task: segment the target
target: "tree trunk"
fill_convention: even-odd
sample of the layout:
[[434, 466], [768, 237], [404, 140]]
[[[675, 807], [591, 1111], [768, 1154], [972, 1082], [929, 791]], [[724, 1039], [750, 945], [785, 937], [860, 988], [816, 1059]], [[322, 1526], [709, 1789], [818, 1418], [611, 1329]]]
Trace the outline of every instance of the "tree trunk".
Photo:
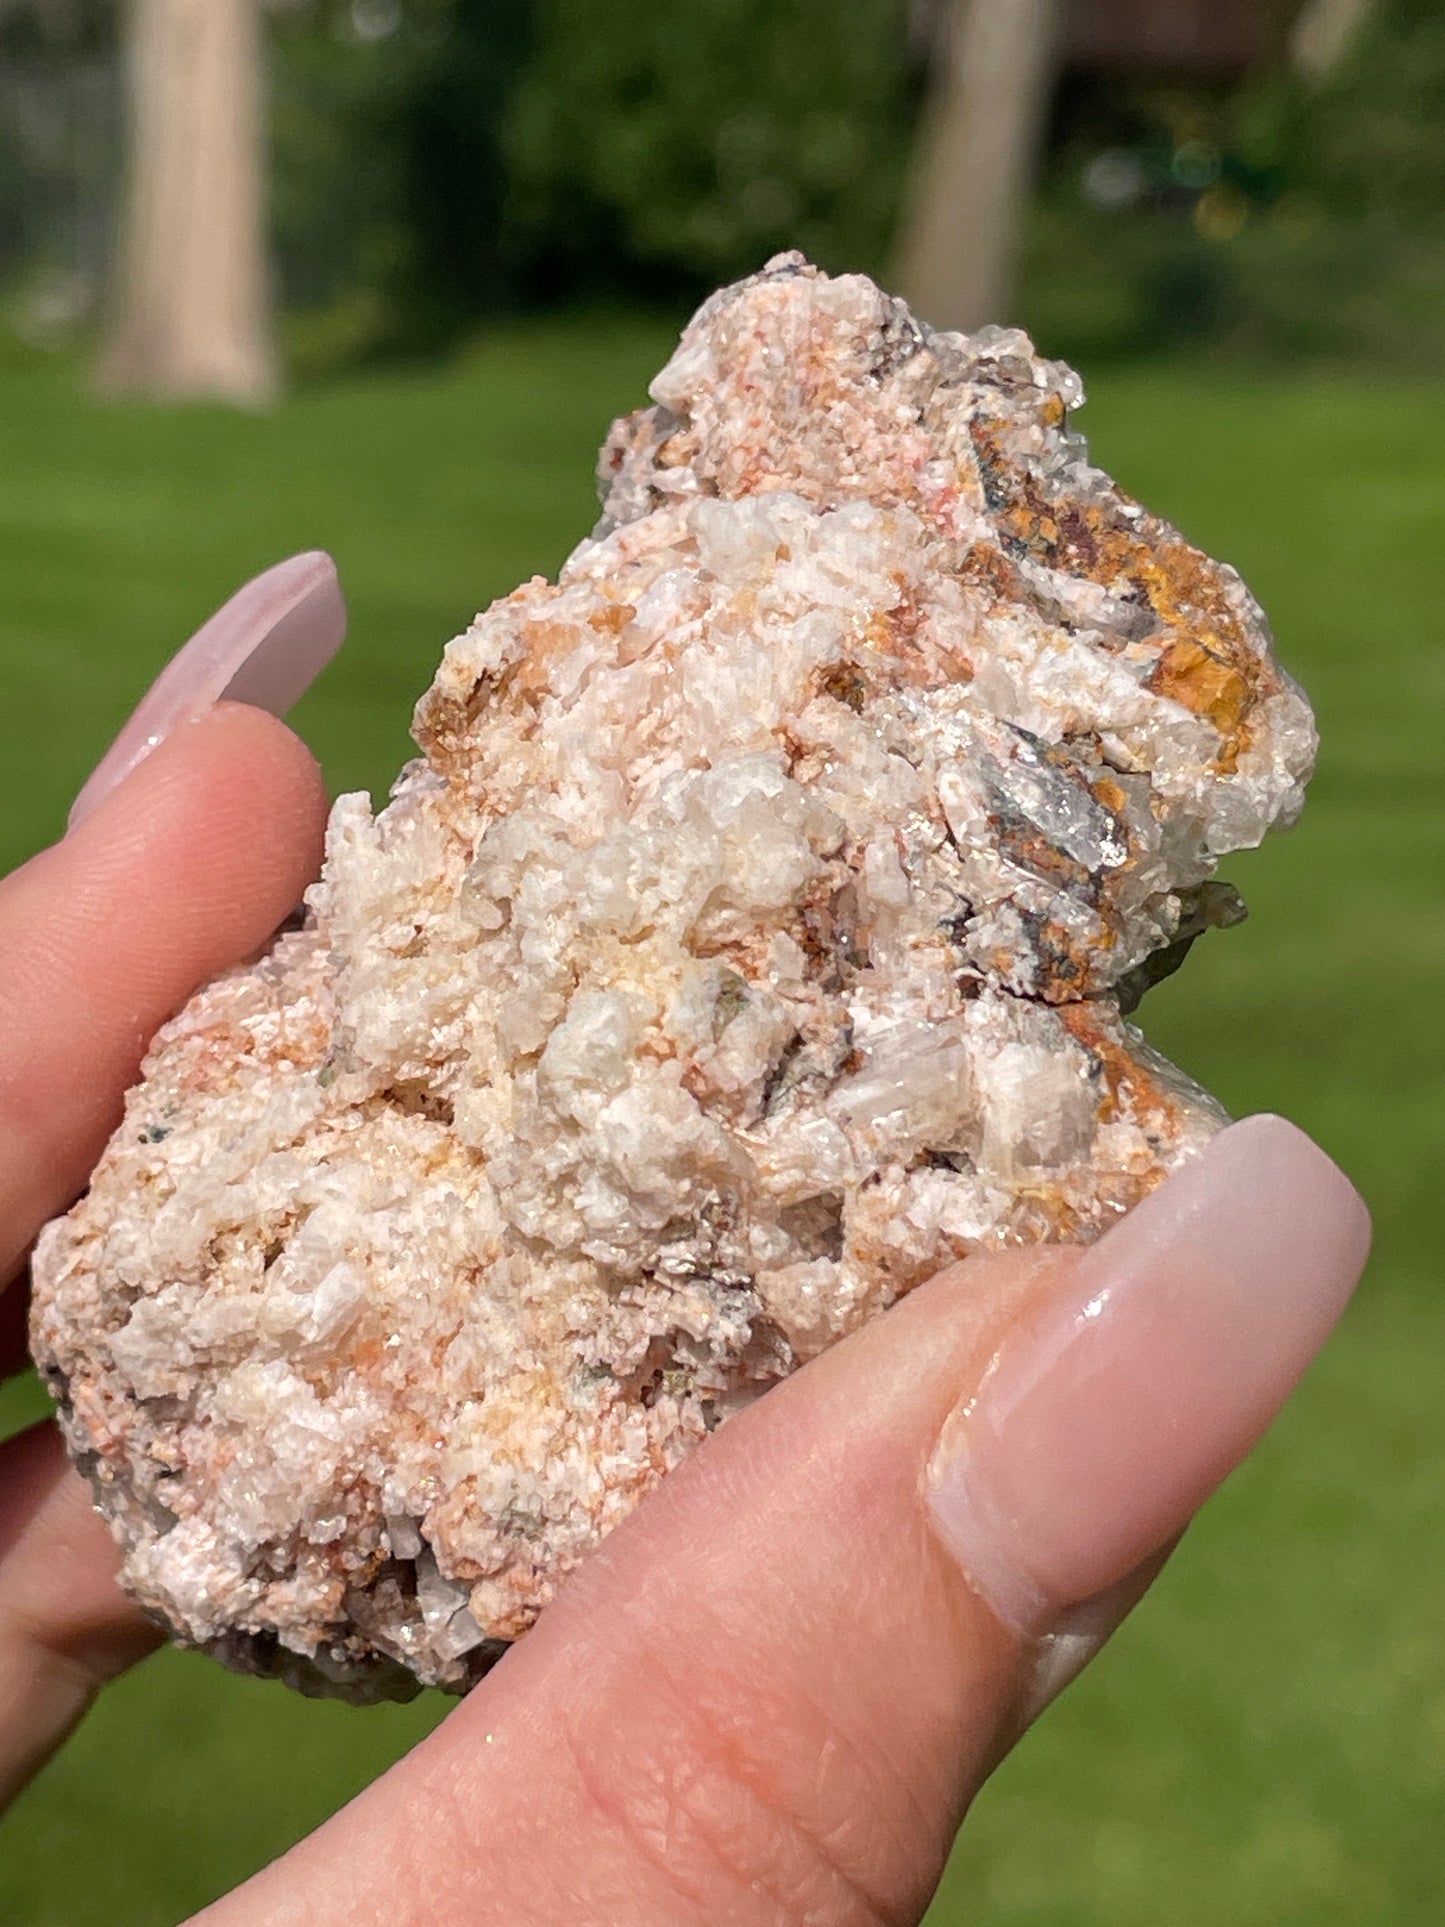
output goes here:
[[938, 327], [967, 330], [1009, 319], [1018, 242], [1054, 71], [1056, 0], [952, 0], [920, 141], [915, 178], [899, 254], [898, 279], [902, 292], [920, 315]]
[[1294, 28], [1291, 40], [1291, 55], [1296, 68], [1311, 80], [1322, 80], [1343, 56], [1373, 6], [1373, 0], [1307, 0]]
[[274, 395], [279, 384], [273, 344], [265, 223], [264, 89], [263, 54], [257, 0], [130, 0], [126, 26], [131, 155], [120, 253], [117, 313], [101, 369], [108, 388], [174, 397], [203, 396], [256, 405]]

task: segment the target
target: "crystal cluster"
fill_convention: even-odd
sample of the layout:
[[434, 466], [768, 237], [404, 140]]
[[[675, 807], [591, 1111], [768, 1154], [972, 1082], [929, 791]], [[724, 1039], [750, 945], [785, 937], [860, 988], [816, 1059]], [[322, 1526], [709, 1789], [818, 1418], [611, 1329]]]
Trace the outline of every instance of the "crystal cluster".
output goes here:
[[1201, 927], [1236, 912], [1215, 862], [1298, 813], [1315, 743], [1308, 705], [1272, 660], [1265, 620], [1239, 580], [1113, 487], [1066, 424], [1081, 387], [1017, 333], [934, 334], [861, 276], [829, 279], [791, 255], [706, 303], [653, 387], [655, 405], [616, 425], [603, 454], [604, 519], [559, 575], [518, 588], [452, 642], [415, 718], [420, 749], [384, 812], [342, 797], [303, 928], [203, 991], [159, 1036], [86, 1199], [44, 1234], [35, 1262], [35, 1341], [72, 1445], [125, 1552], [125, 1585], [182, 1640], [314, 1689], [369, 1695], [471, 1683], [603, 1534], [710, 1431], [778, 1379], [954, 1258], [1038, 1240], [1091, 1240], [1219, 1127], [1219, 1108], [1148, 1049], [1120, 1012]]

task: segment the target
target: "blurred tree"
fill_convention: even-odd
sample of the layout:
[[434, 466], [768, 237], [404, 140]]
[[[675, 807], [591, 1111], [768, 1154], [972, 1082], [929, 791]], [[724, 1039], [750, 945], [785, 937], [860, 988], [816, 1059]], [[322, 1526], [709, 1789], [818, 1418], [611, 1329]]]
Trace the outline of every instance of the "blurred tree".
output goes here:
[[1010, 318], [1020, 226], [1029, 198], [1035, 156], [1042, 140], [1053, 78], [1057, 0], [953, 0], [943, 20], [934, 81], [922, 131], [911, 200], [904, 221], [897, 272], [899, 287], [914, 308], [939, 327], [967, 330]]
[[422, 346], [448, 338], [468, 319], [515, 304], [529, 293], [526, 261], [511, 241], [508, 225], [509, 172], [504, 145], [505, 119], [516, 87], [534, 47], [535, 0], [431, 0], [430, 33], [405, 96], [398, 101], [389, 125], [398, 145], [401, 190], [408, 213], [407, 293], [399, 319], [408, 343]]
[[1445, 9], [1440, 0], [1377, 0], [1321, 85], [1296, 104], [1297, 118], [1284, 120], [1276, 136], [1292, 184], [1317, 195], [1334, 215], [1365, 221], [1381, 234], [1439, 233], [1445, 222]]
[[114, 323], [102, 364], [102, 380], [109, 388], [175, 396], [211, 396], [249, 404], [266, 400], [278, 387], [265, 233], [264, 90], [258, 0], [131, 0], [125, 18], [130, 124], [130, 155]]
[[300, 0], [270, 1], [274, 17], [270, 37], [270, 227], [278, 297], [286, 316], [285, 336], [288, 364], [300, 374], [318, 373], [393, 345], [419, 284], [416, 231], [422, 216], [412, 205], [406, 166], [406, 119], [427, 65], [445, 44], [451, 0]]
[[113, 10], [110, 0], [0, 0], [0, 25], [6, 53], [30, 53], [37, 49], [71, 55], [81, 49], [108, 41]]
[[[904, 184], [926, 66], [936, 79], [903, 256], [908, 291], [935, 320], [1024, 319], [1053, 349], [1080, 355], [1218, 346], [1279, 355], [1425, 352], [1445, 339], [1445, 0], [1061, 0], [515, 0], [0, 0], [0, 260], [8, 325], [38, 342], [70, 339], [93, 320], [93, 289], [114, 280], [120, 292], [106, 369], [121, 384], [253, 398], [274, 382], [263, 227], [268, 229], [290, 365], [314, 374], [377, 351], [439, 349], [491, 312], [610, 296], [678, 303], [800, 244], [828, 267], [882, 269]], [[118, 22], [125, 26], [134, 101], [129, 206], [114, 220]], [[1045, 162], [1028, 216], [1029, 154], [1056, 72]], [[270, 17], [268, 129], [262, 129], [259, 11]], [[1018, 300], [1007, 294], [1014, 230], [1030, 233]], [[931, 290], [913, 259], [954, 279]]]
[[1347, 51], [1371, 10], [1375, 0], [1308, 0], [1295, 25], [1291, 43], [1292, 58], [1300, 71], [1311, 78], [1318, 79], [1328, 74]]
[[7, 298], [4, 313], [17, 334], [33, 343], [55, 346], [91, 322], [109, 259], [119, 136], [118, 88], [114, 74], [115, 18], [112, 0], [0, 0], [0, 279]]
[[481, 317], [521, 305], [536, 291], [526, 263], [508, 243], [506, 206], [510, 179], [501, 141], [505, 113], [532, 43], [533, 0], [283, 0], [269, 0], [277, 14], [272, 42], [272, 226], [290, 362], [306, 372], [359, 355], [426, 352], [442, 348]]
[[534, 46], [504, 124], [503, 149], [510, 176], [504, 223], [509, 258], [541, 287], [616, 282], [618, 262], [628, 266], [633, 288], [689, 294], [755, 268], [780, 248], [801, 247], [829, 268], [880, 267], [891, 227], [911, 121], [906, 0], [692, 0], [680, 7], [649, 0], [535, 0]]
[[[1023, 319], [1054, 352], [1092, 363], [1109, 354], [1208, 349], [1294, 363], [1307, 356], [1378, 365], [1440, 366], [1445, 360], [1445, 10], [1440, 0], [1372, 0], [1318, 72], [1303, 72], [1297, 57], [1232, 75], [1074, 73], [1058, 97], [1051, 157], [1031, 219], [1020, 306]], [[1289, 27], [1306, 23], [1280, 8], [1278, 54], [1285, 54]]]

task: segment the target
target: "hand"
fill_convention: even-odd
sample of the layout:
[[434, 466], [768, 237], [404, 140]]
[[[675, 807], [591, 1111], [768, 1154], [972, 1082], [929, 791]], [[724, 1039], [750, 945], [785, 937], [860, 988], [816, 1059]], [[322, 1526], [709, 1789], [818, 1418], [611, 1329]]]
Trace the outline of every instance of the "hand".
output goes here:
[[[1090, 1252], [1043, 1250], [954, 1268], [781, 1386], [710, 1439], [569, 1582], [537, 1627], [411, 1756], [285, 1858], [200, 1917], [214, 1926], [527, 1922], [533, 1926], [914, 1922], [922, 1915], [966, 1805], [995, 1762], [1143, 1594], [1194, 1510], [1261, 1434], [1342, 1309], [1365, 1258], [1365, 1210], [1325, 1156], [1279, 1119], [1237, 1125]], [[44, 1220], [78, 1190], [113, 1124], [149, 1031], [204, 977], [263, 943], [314, 869], [324, 806], [314, 764], [278, 721], [224, 704], [180, 726], [58, 846], [0, 885], [0, 1115], [7, 1273]], [[0, 1783], [14, 1788], [72, 1726], [99, 1683], [146, 1649], [152, 1637], [113, 1586], [114, 1551], [48, 1426], [0, 1452]]]
[[[0, 1374], [12, 1373], [24, 1359], [23, 1292], [14, 1281], [37, 1230], [80, 1192], [114, 1125], [150, 1034], [202, 981], [260, 946], [297, 903], [318, 862], [326, 796], [314, 760], [284, 725], [255, 709], [226, 705], [179, 729], [66, 839], [0, 883], [0, 1287]], [[115, 1550], [51, 1424], [12, 1439], [0, 1451], [0, 1796], [14, 1792], [79, 1717], [98, 1684], [147, 1651], [155, 1636], [115, 1590]]]

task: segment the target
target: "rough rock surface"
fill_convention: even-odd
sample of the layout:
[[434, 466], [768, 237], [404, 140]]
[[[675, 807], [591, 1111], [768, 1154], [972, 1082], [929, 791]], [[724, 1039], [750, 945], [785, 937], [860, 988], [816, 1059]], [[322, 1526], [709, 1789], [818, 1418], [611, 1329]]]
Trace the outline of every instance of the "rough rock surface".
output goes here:
[[828, 279], [788, 256], [704, 306], [641, 412], [616, 426], [603, 454], [604, 522], [561, 571], [505, 597], [451, 645], [415, 720], [421, 750], [378, 817], [361, 795], [340, 799], [304, 927], [205, 991], [160, 1034], [87, 1199], [45, 1233], [36, 1259], [35, 1340], [73, 1446], [126, 1553], [126, 1585], [183, 1640], [315, 1689], [370, 1694], [469, 1684], [534, 1618], [561, 1578], [671, 1465], [754, 1395], [960, 1253], [1095, 1236], [1219, 1127], [1218, 1107], [1146, 1048], [1119, 1008], [1205, 922], [1230, 920], [1215, 861], [1297, 814], [1315, 743], [1307, 704], [1271, 659], [1266, 623], [1241, 583], [1113, 487], [1066, 424], [1080, 384], [1014, 332], [935, 336], [863, 278]]

